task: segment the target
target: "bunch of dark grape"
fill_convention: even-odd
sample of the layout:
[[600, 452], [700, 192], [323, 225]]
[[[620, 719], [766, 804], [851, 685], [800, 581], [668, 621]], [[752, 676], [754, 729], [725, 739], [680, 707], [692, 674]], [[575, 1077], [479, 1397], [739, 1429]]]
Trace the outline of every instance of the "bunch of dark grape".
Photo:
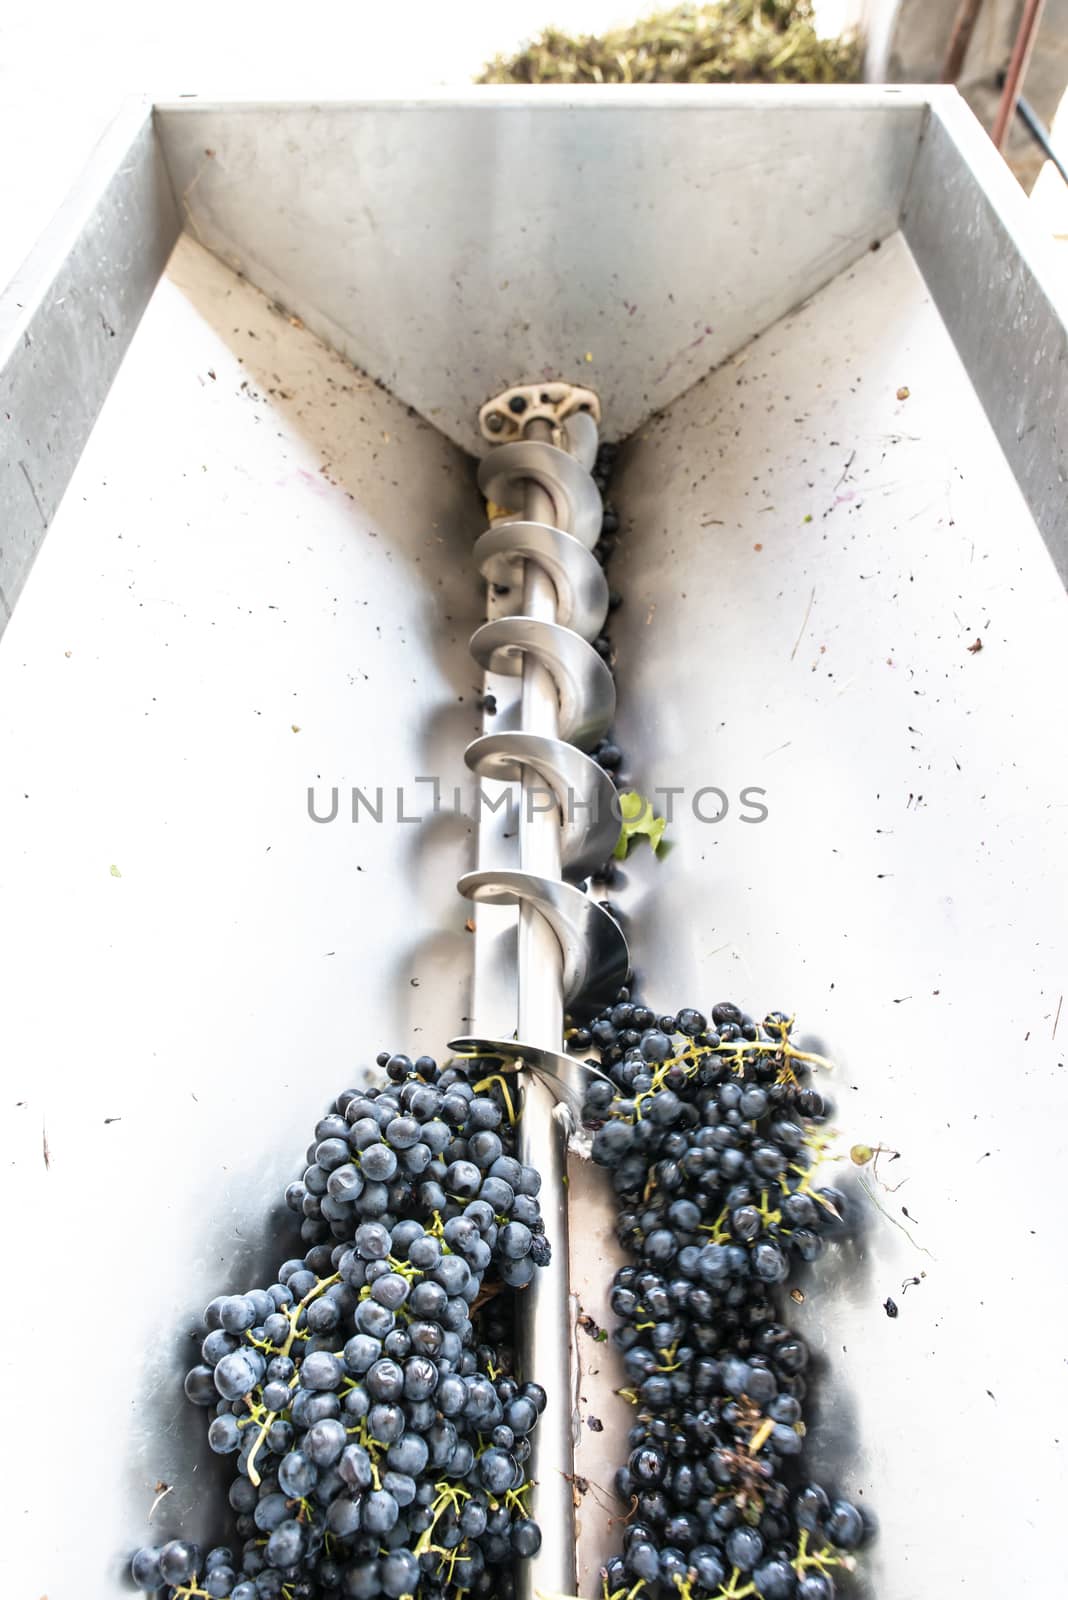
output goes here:
[[835, 1575], [872, 1532], [865, 1513], [805, 1478], [803, 1413], [808, 1347], [782, 1320], [783, 1288], [796, 1261], [811, 1262], [848, 1229], [849, 1208], [842, 1192], [819, 1182], [827, 1107], [808, 1077], [811, 1064], [827, 1064], [791, 1043], [792, 1019], [774, 1012], [759, 1025], [732, 1004], [659, 1016], [622, 991], [618, 1002], [567, 1039], [574, 1051], [596, 1050], [610, 1082], [594, 1081], [588, 1091], [584, 1119], [594, 1127], [592, 1158], [610, 1172], [619, 1203], [618, 1239], [634, 1260], [615, 1275], [610, 1302], [619, 1323], [613, 1334], [627, 1377], [623, 1395], [636, 1407], [627, 1460], [617, 1473], [617, 1490], [631, 1511], [620, 1550], [604, 1567], [604, 1600], [744, 1600], [833, 1600]]
[[172, 1600], [400, 1600], [512, 1594], [512, 1563], [537, 1552], [541, 1534], [526, 1509], [531, 1436], [547, 1398], [538, 1384], [518, 1381], [512, 1352], [514, 1296], [551, 1257], [538, 1205], [539, 1174], [516, 1159], [515, 1103], [506, 1082], [488, 1063], [459, 1059], [441, 1071], [430, 1057], [380, 1056], [388, 1087], [342, 1093], [317, 1126], [303, 1179], [289, 1186], [286, 1201], [300, 1216], [306, 1255], [285, 1261], [271, 1285], [214, 1299], [206, 1309], [202, 1359], [185, 1378], [186, 1395], [209, 1413], [208, 1444], [237, 1465], [229, 1493], [237, 1544], [207, 1552], [182, 1539], [138, 1550], [131, 1564], [135, 1582]]

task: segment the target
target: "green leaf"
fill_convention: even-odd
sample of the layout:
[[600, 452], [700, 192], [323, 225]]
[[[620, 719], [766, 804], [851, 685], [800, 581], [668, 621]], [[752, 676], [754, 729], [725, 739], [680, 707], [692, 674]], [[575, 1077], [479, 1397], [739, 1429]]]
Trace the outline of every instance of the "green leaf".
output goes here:
[[622, 860], [627, 857], [631, 840], [643, 836], [648, 838], [654, 853], [659, 851], [667, 821], [656, 815], [652, 803], [636, 792], [628, 791], [619, 796], [621, 823], [620, 835], [614, 850], [614, 858]]

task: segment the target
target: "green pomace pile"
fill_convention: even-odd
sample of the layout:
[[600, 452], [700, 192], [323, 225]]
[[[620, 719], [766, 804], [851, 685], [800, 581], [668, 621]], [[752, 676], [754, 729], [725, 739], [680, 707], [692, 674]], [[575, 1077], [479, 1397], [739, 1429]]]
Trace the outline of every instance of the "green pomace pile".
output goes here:
[[496, 57], [477, 80], [486, 84], [689, 83], [826, 83], [858, 81], [861, 67], [860, 45], [852, 36], [831, 40], [818, 37], [811, 0], [721, 0], [713, 5], [682, 4], [601, 36], [572, 36], [551, 27], [511, 58]]

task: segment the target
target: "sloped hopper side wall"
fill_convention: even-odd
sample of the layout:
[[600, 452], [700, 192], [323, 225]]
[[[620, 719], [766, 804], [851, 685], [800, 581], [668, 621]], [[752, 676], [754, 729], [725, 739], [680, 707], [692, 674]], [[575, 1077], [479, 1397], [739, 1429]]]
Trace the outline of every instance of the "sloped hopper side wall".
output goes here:
[[[219, 1288], [263, 1281], [298, 1244], [294, 1218], [279, 1205], [329, 1095], [360, 1081], [379, 1048], [437, 1049], [464, 1024], [472, 943], [455, 880], [471, 863], [470, 781], [462, 751], [479, 730], [478, 677], [467, 644], [485, 609], [468, 553], [483, 512], [468, 458], [187, 239], [182, 240], [142, 322], [0, 646], [5, 755], [0, 772], [0, 960], [4, 997], [3, 1210], [15, 1229], [51, 1239], [71, 1304], [101, 1303], [118, 1335], [94, 1342], [94, 1384], [111, 1402], [96, 1418], [92, 1456], [62, 1539], [39, 1471], [21, 1471], [11, 1512], [22, 1533], [3, 1563], [7, 1593], [129, 1600], [128, 1549], [185, 1527], [209, 1539], [226, 1531], [210, 1490], [220, 1467], [181, 1394], [181, 1373], [195, 1358], [198, 1311]], [[10, 1383], [11, 1427], [46, 1450], [69, 1416], [70, 1388], [40, 1384]], [[17, 1357], [59, 1374], [69, 1369], [70, 1321], [42, 1313]], [[351, 788], [360, 786], [383, 819], [352, 821]], [[446, 802], [437, 818], [423, 776], [438, 776]], [[340, 792], [332, 825], [308, 818], [309, 785], [322, 818]], [[159, 1483], [172, 1488], [146, 1523]]]
[[655, 91], [543, 92], [536, 106], [506, 91], [413, 105], [212, 105], [187, 102], [157, 109], [157, 125], [187, 230], [466, 449], [481, 449], [474, 423], [480, 403], [519, 377], [563, 376], [595, 386], [604, 404], [608, 437], [621, 438], [896, 227], [925, 112], [919, 91]]
[[[619, 738], [634, 785], [648, 795], [674, 787], [670, 851], [658, 862], [638, 846], [610, 893], [627, 917], [644, 996], [659, 1011], [724, 999], [797, 1013], [799, 1032], [838, 1063], [818, 1084], [833, 1102], [841, 1161], [830, 1170], [853, 1191], [864, 1223], [855, 1246], [826, 1257], [789, 1314], [814, 1348], [813, 1465], [880, 1515], [882, 1536], [865, 1560], [864, 1597], [1000, 1593], [986, 1529], [1028, 1525], [1033, 1537], [1013, 1566], [1019, 1591], [1039, 1590], [1068, 1487], [1063, 1445], [1050, 1421], [1068, 1406], [1068, 1372], [1057, 1339], [1034, 1342], [1026, 1364], [1017, 1359], [1021, 1326], [1058, 1327], [1066, 1316], [1064, 1274], [1051, 1269], [1045, 1219], [1059, 1211], [1065, 1156], [1065, 804], [1068, 758], [1042, 689], [1068, 677], [1068, 605], [1038, 531], [900, 234], [693, 389], [624, 446], [614, 493], [624, 521], [611, 579], [626, 598], [612, 625], [618, 654]], [[575, 1289], [596, 1321], [611, 1324], [604, 1284], [612, 1224], [573, 1174], [572, 1201], [585, 1207]], [[603, 1485], [624, 1450], [622, 1407], [603, 1403], [604, 1435], [584, 1430], [580, 1474]], [[624, 1380], [611, 1353], [579, 1334], [586, 1410]], [[585, 1498], [587, 1595], [608, 1534], [593, 1494]], [[901, 1153], [861, 1172], [846, 1155], [857, 1141]]]

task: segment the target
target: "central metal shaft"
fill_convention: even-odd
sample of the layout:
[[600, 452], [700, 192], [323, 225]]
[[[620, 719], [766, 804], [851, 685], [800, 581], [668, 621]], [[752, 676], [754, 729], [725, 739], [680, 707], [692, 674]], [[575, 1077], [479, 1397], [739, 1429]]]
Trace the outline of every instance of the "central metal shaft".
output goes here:
[[[535, 1436], [536, 1515], [542, 1530], [542, 1548], [533, 1560], [519, 1564], [519, 1595], [533, 1598], [538, 1591], [574, 1595], [577, 1583], [572, 1475], [574, 1471], [573, 1408], [570, 1374], [571, 1318], [566, 1174], [568, 1114], [540, 1075], [526, 1070], [522, 1075], [524, 1102], [519, 1139], [521, 1160], [542, 1174], [541, 1201], [546, 1230], [553, 1249], [553, 1271], [538, 1272], [526, 1292], [531, 1302], [521, 1323], [520, 1359], [525, 1376], [542, 1375], [549, 1399]], [[563, 1044], [562, 951], [553, 927], [533, 904], [519, 907], [518, 946], [518, 1037], [557, 1052]], [[528, 767], [522, 781], [519, 833], [521, 869], [552, 879], [561, 876], [560, 816], [543, 777]], [[558, 695], [552, 675], [529, 654], [523, 663], [522, 727], [555, 740], [558, 734]], [[556, 621], [557, 597], [551, 578], [531, 560], [524, 563], [523, 615], [550, 623]], [[544, 489], [528, 479], [523, 509], [527, 521], [559, 526], [553, 501]], [[533, 423], [527, 436], [540, 437], [552, 436], [547, 423]]]
[[[562, 960], [559, 941], [543, 915], [531, 904], [520, 906], [519, 935], [518, 1029], [521, 1038], [553, 1050], [561, 1049], [563, 1033]], [[542, 775], [528, 767], [523, 775], [519, 829], [521, 868], [557, 880], [561, 875], [560, 820], [555, 800]], [[529, 654], [522, 665], [522, 725], [524, 730], [556, 740], [559, 730], [557, 689], [550, 671]], [[523, 615], [550, 624], [557, 620], [557, 595], [551, 579], [543, 569], [528, 559], [523, 566]], [[558, 526], [554, 504], [546, 490], [530, 479], [524, 491], [524, 514], [526, 521]], [[551, 437], [551, 430], [546, 422], [534, 422], [527, 437]]]
[[[488, 865], [460, 879], [460, 892], [487, 906], [517, 906], [517, 1031], [506, 1038], [464, 1037], [450, 1042], [470, 1058], [520, 1071], [523, 1105], [518, 1134], [520, 1159], [539, 1174], [541, 1208], [552, 1257], [517, 1294], [519, 1362], [523, 1377], [541, 1383], [548, 1400], [532, 1439], [530, 1512], [542, 1530], [539, 1554], [515, 1565], [520, 1600], [573, 1595], [576, 1587], [574, 1483], [575, 1407], [568, 1238], [567, 1150], [572, 1114], [579, 1115], [589, 1071], [563, 1052], [564, 1007], [581, 1018], [612, 1002], [630, 970], [626, 941], [617, 923], [577, 885], [609, 857], [619, 834], [612, 781], [589, 753], [610, 728], [616, 706], [613, 676], [594, 644], [609, 610], [608, 587], [595, 553], [604, 511], [592, 474], [597, 447], [596, 396], [570, 386], [541, 383], [488, 402], [485, 434], [499, 441], [479, 467], [479, 484], [491, 505], [508, 509], [475, 544], [475, 563], [503, 595], [521, 595], [521, 609], [488, 620], [472, 637], [472, 654], [488, 672], [522, 676], [506, 725], [483, 734], [465, 752], [473, 772], [519, 785], [519, 868]], [[476, 1012], [481, 1011], [480, 952], [500, 953], [499, 928], [480, 922], [476, 927]], [[563, 418], [555, 407], [559, 398], [572, 407]]]

